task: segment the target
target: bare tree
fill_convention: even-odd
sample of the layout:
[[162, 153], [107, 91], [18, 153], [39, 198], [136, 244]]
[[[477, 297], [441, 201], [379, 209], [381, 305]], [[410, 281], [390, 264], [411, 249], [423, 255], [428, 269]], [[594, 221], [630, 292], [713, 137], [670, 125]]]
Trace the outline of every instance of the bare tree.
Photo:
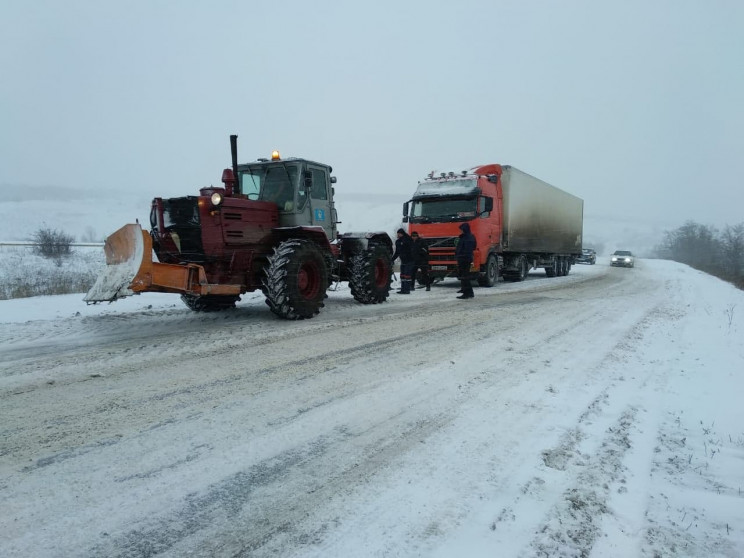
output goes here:
[[657, 254], [662, 257], [681, 262], [731, 282], [744, 289], [744, 223], [732, 227], [727, 225], [721, 234], [714, 228], [698, 224], [692, 221], [688, 221], [678, 229], [666, 232], [664, 241], [661, 246], [657, 247]]
[[74, 241], [73, 237], [61, 231], [45, 228], [39, 228], [33, 235], [33, 239], [36, 245], [35, 252], [47, 258], [59, 260], [71, 254], [71, 246]]
[[722, 231], [721, 238], [722, 266], [727, 278], [740, 286], [744, 286], [744, 223], [733, 226], [726, 226]]

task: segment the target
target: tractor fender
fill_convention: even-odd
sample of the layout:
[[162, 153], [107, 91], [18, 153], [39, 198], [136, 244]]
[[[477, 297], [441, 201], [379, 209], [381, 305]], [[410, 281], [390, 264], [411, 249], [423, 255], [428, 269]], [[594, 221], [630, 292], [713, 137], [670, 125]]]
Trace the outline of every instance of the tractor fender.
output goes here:
[[272, 233], [274, 245], [277, 245], [285, 240], [301, 238], [307, 239], [312, 241], [325, 252], [332, 252], [331, 244], [323, 228], [319, 226], [298, 226], [296, 227], [279, 227], [272, 229]]
[[338, 239], [338, 243], [340, 250], [344, 257], [347, 257], [364, 250], [368, 249], [371, 244], [381, 244], [387, 247], [392, 254], [393, 248], [393, 243], [389, 235], [384, 232], [363, 232], [359, 233], [352, 232], [339, 235]]

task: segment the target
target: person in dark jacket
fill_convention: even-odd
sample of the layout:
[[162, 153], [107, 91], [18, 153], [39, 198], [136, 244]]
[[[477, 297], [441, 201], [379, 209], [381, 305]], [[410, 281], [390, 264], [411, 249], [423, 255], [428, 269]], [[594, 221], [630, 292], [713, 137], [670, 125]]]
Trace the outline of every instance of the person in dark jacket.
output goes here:
[[418, 270], [420, 270], [420, 282], [425, 285], [426, 291], [430, 291], [429, 262], [429, 258], [428, 249], [425, 241], [421, 238], [417, 232], [412, 232], [411, 236], [413, 243], [413, 257], [414, 261], [411, 280], [412, 286], [412, 290], [415, 290]]
[[473, 298], [474, 294], [470, 277], [470, 269], [472, 265], [474, 256], [474, 251], [477, 245], [476, 238], [471, 234], [469, 223], [462, 223], [459, 228], [462, 232], [458, 239], [455, 254], [458, 265], [458, 272], [461, 283], [461, 295], [456, 298], [461, 299]]
[[401, 289], [396, 292], [399, 294], [410, 294], [412, 282], [411, 277], [414, 263], [413, 254], [413, 243], [411, 238], [404, 229], [400, 228], [397, 232], [397, 239], [395, 242], [395, 250], [392, 259], [392, 263], [400, 256], [400, 262]]

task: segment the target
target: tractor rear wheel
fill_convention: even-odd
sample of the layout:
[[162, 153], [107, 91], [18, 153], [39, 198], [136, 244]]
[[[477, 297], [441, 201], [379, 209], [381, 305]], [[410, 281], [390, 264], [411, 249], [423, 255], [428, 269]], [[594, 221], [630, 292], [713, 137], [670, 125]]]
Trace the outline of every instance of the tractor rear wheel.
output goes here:
[[197, 295], [182, 294], [181, 299], [186, 306], [193, 311], [200, 312], [207, 312], [220, 311], [233, 308], [235, 307], [236, 302], [240, 300], [240, 296], [210, 295], [199, 296]]
[[283, 318], [294, 320], [310, 318], [317, 314], [324, 305], [325, 292], [328, 286], [328, 272], [321, 249], [312, 241], [301, 239], [293, 239], [282, 242], [274, 250], [274, 254], [269, 259], [269, 264], [266, 269], [263, 284], [267, 304], [273, 313]]
[[390, 251], [384, 244], [372, 243], [368, 248], [355, 254], [350, 258], [349, 285], [351, 293], [355, 300], [364, 304], [375, 304], [384, 302], [388, 297], [390, 289], [392, 265]]

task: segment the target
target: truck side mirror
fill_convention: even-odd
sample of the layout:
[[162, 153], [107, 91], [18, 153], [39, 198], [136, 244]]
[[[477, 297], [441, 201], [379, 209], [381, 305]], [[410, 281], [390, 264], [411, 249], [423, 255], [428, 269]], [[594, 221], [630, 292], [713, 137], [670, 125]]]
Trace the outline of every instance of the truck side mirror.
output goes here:
[[337, 178], [335, 176], [331, 176], [330, 178], [330, 182], [333, 184], [335, 184], [337, 182]]

